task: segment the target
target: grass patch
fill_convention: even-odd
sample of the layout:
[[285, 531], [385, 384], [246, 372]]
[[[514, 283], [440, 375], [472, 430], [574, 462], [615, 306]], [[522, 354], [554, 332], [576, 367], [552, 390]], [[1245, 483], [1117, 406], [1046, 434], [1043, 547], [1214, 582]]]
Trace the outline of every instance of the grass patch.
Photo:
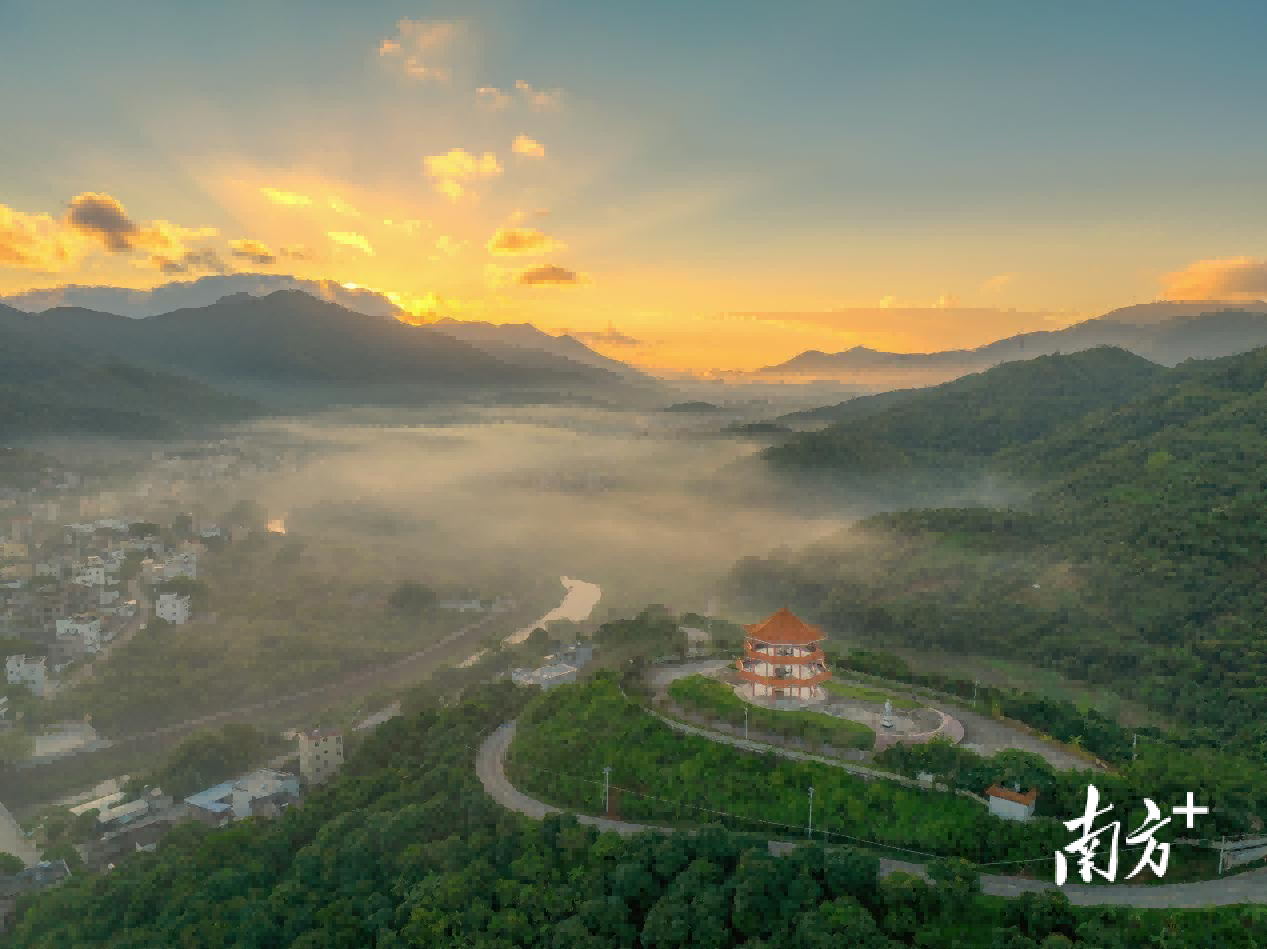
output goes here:
[[827, 744], [837, 748], [856, 748], [869, 751], [875, 745], [875, 732], [867, 726], [817, 712], [769, 709], [747, 703], [736, 696], [730, 686], [705, 676], [691, 676], [673, 681], [668, 688], [668, 695], [681, 706], [737, 726], [744, 723], [746, 710], [749, 727], [790, 738], [800, 738], [812, 743]]
[[887, 698], [895, 709], [911, 709], [921, 707], [921, 703], [907, 698], [903, 698], [893, 695], [881, 690], [835, 682], [826, 682], [823, 687], [833, 696], [882, 705]]

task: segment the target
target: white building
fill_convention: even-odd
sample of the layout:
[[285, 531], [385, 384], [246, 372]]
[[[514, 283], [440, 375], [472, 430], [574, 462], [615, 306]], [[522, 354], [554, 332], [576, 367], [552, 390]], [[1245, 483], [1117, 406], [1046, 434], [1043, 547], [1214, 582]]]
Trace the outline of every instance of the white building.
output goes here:
[[107, 573], [105, 564], [100, 557], [93, 556], [88, 558], [85, 562], [76, 564], [73, 570], [72, 583], [84, 586], [105, 586], [107, 581]]
[[7, 656], [6, 663], [6, 680], [9, 685], [27, 685], [37, 697], [45, 697], [48, 687], [46, 657], [27, 657], [23, 655]]
[[338, 730], [321, 729], [299, 733], [300, 761], [300, 775], [309, 784], [322, 784], [341, 768], [344, 755], [342, 734]]
[[264, 808], [257, 806], [271, 800], [284, 804], [297, 799], [299, 792], [299, 781], [295, 776], [287, 773], [263, 769], [234, 780], [222, 783], [185, 799], [196, 817], [217, 822], [225, 820], [240, 819], [266, 812]]
[[156, 615], [161, 619], [177, 625], [181, 625], [189, 621], [191, 614], [190, 597], [171, 593], [164, 593], [159, 596], [156, 605]]
[[1038, 792], [1032, 788], [1025, 794], [1021, 794], [1017, 784], [1011, 790], [994, 785], [987, 789], [986, 794], [989, 804], [990, 813], [1005, 819], [1025, 821], [1032, 817]]
[[168, 558], [164, 565], [164, 575], [166, 579], [170, 579], [181, 576], [196, 580], [197, 572], [197, 556], [193, 553], [183, 553]]

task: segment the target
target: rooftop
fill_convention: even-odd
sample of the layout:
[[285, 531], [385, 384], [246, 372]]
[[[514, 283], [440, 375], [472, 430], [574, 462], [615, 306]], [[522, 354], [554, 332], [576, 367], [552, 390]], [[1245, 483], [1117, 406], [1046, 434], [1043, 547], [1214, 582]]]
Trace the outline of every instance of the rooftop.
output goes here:
[[744, 626], [745, 632], [751, 638], [771, 645], [808, 645], [826, 639], [825, 635], [820, 628], [807, 624], [784, 607], [773, 614], [762, 622]]
[[999, 798], [1032, 807], [1038, 795], [1037, 788], [1032, 788], [1025, 794], [995, 785], [993, 785], [986, 790], [986, 796]]

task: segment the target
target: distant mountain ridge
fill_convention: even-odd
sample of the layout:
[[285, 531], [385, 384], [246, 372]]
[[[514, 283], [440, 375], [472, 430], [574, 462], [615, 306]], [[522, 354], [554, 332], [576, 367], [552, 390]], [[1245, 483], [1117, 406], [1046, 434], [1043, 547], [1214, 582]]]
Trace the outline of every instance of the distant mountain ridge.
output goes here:
[[0, 305], [0, 333], [7, 331], [30, 346], [55, 347], [95, 365], [114, 362], [182, 376], [267, 404], [302, 410], [328, 404], [411, 404], [477, 388], [507, 392], [567, 395], [582, 392], [615, 392], [630, 385], [621, 374], [544, 351], [504, 347], [494, 352], [434, 328], [364, 315], [297, 290], [281, 290], [262, 297], [233, 293], [208, 306], [184, 309], [140, 319], [63, 306], [35, 314]]
[[[523, 361], [533, 351], [548, 353], [559, 359], [614, 373], [629, 380], [651, 381], [651, 377], [626, 364], [598, 353], [570, 335], [552, 336], [529, 323], [509, 324], [498, 324], [482, 321], [460, 321], [448, 317], [425, 324], [427, 328], [436, 330], [477, 346], [494, 355], [516, 361]], [[552, 361], [543, 365], [556, 365]]]
[[[1188, 358], [1205, 359], [1231, 355], [1267, 345], [1267, 303], [1254, 310], [1242, 304], [1212, 304], [1221, 308], [1205, 311], [1206, 303], [1157, 303], [1125, 308], [1058, 330], [1021, 334], [969, 350], [952, 350], [928, 353], [890, 353], [859, 346], [836, 354], [810, 350], [779, 364], [765, 367], [748, 376], [804, 376], [910, 370], [919, 371], [968, 372], [1011, 361], [1044, 355], [1075, 352], [1106, 345], [1120, 347], [1162, 365], [1173, 366]], [[1147, 316], [1162, 316], [1160, 322], [1130, 322]]]

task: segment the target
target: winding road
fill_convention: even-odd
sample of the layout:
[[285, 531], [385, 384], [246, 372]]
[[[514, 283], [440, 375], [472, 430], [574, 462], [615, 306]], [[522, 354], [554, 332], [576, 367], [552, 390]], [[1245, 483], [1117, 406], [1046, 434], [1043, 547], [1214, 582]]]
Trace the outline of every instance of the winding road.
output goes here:
[[[1147, 885], [1111, 884], [1100, 886], [1070, 884], [1060, 888], [1072, 904], [1080, 905], [1118, 905], [1142, 908], [1183, 909], [1250, 903], [1267, 903], [1267, 868], [1216, 880], [1187, 883]], [[486, 792], [507, 809], [538, 819], [562, 810], [525, 795], [512, 785], [505, 774], [504, 759], [515, 732], [514, 721], [499, 726], [482, 744], [477, 754], [476, 771]], [[1057, 889], [1054, 882], [981, 874], [982, 891], [994, 895], [1012, 897], [1028, 892]], [[672, 833], [674, 828], [632, 823], [577, 814], [581, 823], [627, 835], [648, 831]], [[897, 872], [913, 873], [927, 879], [924, 865], [882, 858], [879, 864], [881, 877]], [[769, 841], [772, 854], [784, 853], [798, 844], [784, 841]], [[784, 749], [762, 748], [782, 755]]]

